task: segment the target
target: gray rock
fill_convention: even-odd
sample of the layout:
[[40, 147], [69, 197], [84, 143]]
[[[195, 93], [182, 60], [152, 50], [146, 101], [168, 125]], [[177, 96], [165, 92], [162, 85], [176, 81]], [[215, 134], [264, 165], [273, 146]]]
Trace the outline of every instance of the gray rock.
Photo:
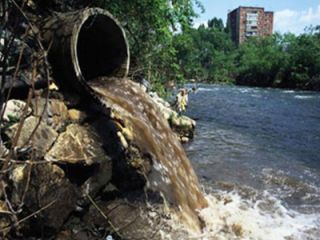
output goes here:
[[60, 100], [56, 99], [49, 99], [46, 105], [47, 100], [44, 98], [36, 98], [32, 100], [32, 105], [33, 115], [39, 117], [43, 114], [43, 118], [45, 122], [53, 128], [53, 129], [58, 130], [65, 126], [66, 122], [69, 118], [68, 109], [64, 102]]
[[14, 189], [12, 199], [16, 204], [19, 204], [18, 200], [21, 200], [26, 188], [30, 170], [31, 173], [30, 183], [26, 192], [24, 203], [25, 208], [31, 213], [37, 211], [42, 208], [47, 207], [42, 211], [41, 211], [33, 221], [34, 221], [41, 226], [49, 227], [55, 229], [60, 229], [70, 214], [75, 209], [78, 194], [75, 186], [70, 183], [62, 169], [55, 165], [50, 163], [42, 164], [35, 165], [31, 168], [26, 165], [18, 165], [14, 168], [10, 177], [13, 183]]
[[84, 121], [87, 117], [87, 114], [85, 112], [77, 110], [78, 109], [72, 109], [68, 110], [68, 116], [70, 121], [76, 123], [80, 123]]
[[[119, 232], [124, 239], [161, 239], [159, 230], [163, 227], [162, 224], [158, 224], [161, 222], [160, 218], [161, 216], [157, 215], [153, 216], [153, 220], [145, 204], [141, 203], [130, 204], [126, 201], [122, 200], [116, 200], [109, 202], [98, 202], [96, 203], [103, 212], [107, 214], [108, 219], [116, 229], [119, 229]], [[87, 224], [93, 224], [100, 227], [105, 228], [109, 228], [110, 232], [114, 230], [108, 223], [106, 220], [92, 204], [89, 211], [84, 217], [83, 221]]]
[[186, 116], [181, 116], [175, 111], [171, 108], [169, 103], [165, 101], [161, 98], [155, 93], [151, 92], [153, 93], [149, 93], [149, 94], [152, 98], [157, 106], [158, 106], [165, 119], [167, 119], [171, 127], [179, 136], [182, 141], [183, 136], [184, 137], [191, 139], [193, 138], [193, 135], [196, 124], [196, 122], [192, 119]]
[[[117, 199], [106, 202], [102, 201], [95, 202], [108, 218], [108, 221], [104, 218], [94, 206], [91, 206], [88, 213], [83, 218], [83, 223], [85, 226], [92, 225], [106, 229], [112, 232], [117, 229], [116, 233], [120, 234], [123, 239], [150, 239], [154, 240], [159, 239], [188, 239], [188, 232], [182, 228], [178, 229], [172, 225], [173, 221], [168, 220], [168, 215], [162, 204], [154, 203], [152, 205], [146, 204], [140, 200], [130, 204], [127, 200]], [[113, 226], [110, 226], [110, 221]]]
[[82, 195], [89, 193], [93, 196], [110, 181], [112, 174], [112, 162], [108, 155], [106, 155], [102, 145], [102, 141], [95, 129], [90, 126], [82, 126], [78, 124], [70, 124], [67, 128], [58, 138], [51, 150], [46, 154], [45, 159], [51, 161], [61, 164], [78, 165], [86, 167], [86, 166], [95, 165], [96, 169], [94, 173], [82, 186]]
[[165, 107], [170, 108], [170, 104], [160, 97], [158, 95], [156, 92], [150, 92], [149, 94], [152, 98], [157, 104], [158, 106], [159, 104], [164, 106]]
[[9, 177], [9, 178], [12, 183], [13, 189], [10, 201], [16, 205], [18, 205], [22, 204], [23, 198], [24, 193], [26, 189], [28, 179], [28, 175], [31, 169], [30, 170], [30, 165], [24, 164], [16, 164], [18, 165], [14, 165], [14, 166], [10, 172]]
[[76, 164], [91, 165], [95, 163], [99, 163], [106, 159], [106, 155], [102, 147], [102, 142], [99, 136], [94, 129], [89, 126], [82, 126], [78, 124], [70, 124], [67, 128], [65, 132], [61, 133], [53, 147], [50, 150], [45, 156], [45, 160], [57, 162], [65, 164]]
[[[24, 101], [12, 99], [13, 100], [9, 100], [6, 104], [6, 107], [4, 113], [3, 120], [8, 122], [12, 121], [16, 121], [20, 120], [21, 116], [23, 115], [23, 111], [26, 105], [26, 104]], [[30, 115], [32, 111], [30, 107], [28, 107], [27, 112], [27, 116], [29, 116]]]
[[180, 141], [183, 143], [187, 143], [191, 140], [187, 137], [181, 137]]
[[196, 124], [196, 122], [190, 118], [186, 116], [180, 116], [177, 114], [173, 114], [168, 120], [171, 127], [174, 131], [178, 133], [181, 139], [181, 140], [185, 137], [191, 139], [193, 138], [193, 135]]
[[[24, 143], [28, 146], [33, 146], [34, 149], [38, 157], [42, 158], [52, 145], [57, 138], [58, 134], [55, 130], [46, 124], [42, 120], [39, 124], [39, 118], [31, 116], [25, 120], [22, 128], [20, 134], [17, 145], [17, 147], [24, 147]], [[19, 126], [19, 123], [17, 123], [5, 130], [5, 134], [10, 138], [13, 139]], [[32, 137], [31, 136], [35, 128], [37, 127], [37, 129]]]
[[4, 145], [2, 140], [0, 136], [0, 158], [2, 158], [6, 156], [8, 156], [6, 155], [10, 152], [9, 151], [5, 145]]
[[[0, 229], [4, 229], [10, 225], [12, 219], [10, 218], [9, 209], [7, 207], [5, 202], [0, 200]], [[7, 235], [10, 230], [11, 229], [6, 229], [8, 230], [3, 231], [0, 233], [0, 237], [4, 237], [4, 239], [6, 239], [5, 236]]]

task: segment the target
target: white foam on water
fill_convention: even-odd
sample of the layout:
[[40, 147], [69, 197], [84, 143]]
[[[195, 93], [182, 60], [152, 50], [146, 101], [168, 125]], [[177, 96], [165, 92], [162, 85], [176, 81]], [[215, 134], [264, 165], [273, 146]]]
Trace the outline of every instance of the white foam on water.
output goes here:
[[310, 99], [314, 98], [314, 96], [306, 95], [295, 95], [294, 98], [299, 99]]
[[171, 216], [170, 225], [172, 228], [172, 233], [166, 234], [164, 239], [172, 239], [183, 240], [187, 239], [202, 240], [230, 240], [234, 239], [249, 240], [316, 240], [320, 239], [320, 216], [316, 214], [302, 214], [292, 210], [287, 209], [278, 199], [265, 192], [263, 194], [263, 198], [258, 200], [249, 200], [242, 197], [235, 191], [230, 192], [222, 191], [205, 195], [209, 203], [209, 207], [200, 211], [199, 215], [205, 223], [205, 227], [203, 233], [199, 234], [189, 233], [188, 236], [182, 235], [184, 237], [177, 237], [176, 233], [182, 230], [186, 230], [178, 221], [177, 217]]
[[294, 93], [296, 91], [294, 90], [284, 90], [283, 93]]
[[250, 89], [239, 89], [239, 92], [242, 93], [246, 93], [253, 92], [253, 90], [252, 89], [248, 90]]
[[[320, 234], [319, 224], [320, 222], [320, 216], [315, 214], [311, 215], [301, 214], [297, 212], [290, 210], [283, 206], [279, 200], [271, 196], [266, 191], [264, 194], [264, 199], [255, 201], [243, 199], [239, 194], [234, 191], [229, 193], [221, 191], [217, 196], [211, 195], [206, 196], [210, 206], [199, 213], [206, 225], [204, 233], [194, 239], [215, 239], [219, 240], [240, 239], [278, 240], [285, 239], [295, 240], [306, 239], [319, 239], [320, 235], [316, 236], [316, 234]], [[262, 207], [267, 204], [269, 207]], [[315, 232], [318, 228], [318, 233]]]
[[217, 88], [204, 88], [200, 87], [199, 89], [198, 87], [196, 91], [199, 92], [197, 91], [201, 92], [199, 91], [204, 92], [211, 92], [220, 90]]
[[260, 94], [252, 94], [251, 97], [260, 98], [263, 96]]

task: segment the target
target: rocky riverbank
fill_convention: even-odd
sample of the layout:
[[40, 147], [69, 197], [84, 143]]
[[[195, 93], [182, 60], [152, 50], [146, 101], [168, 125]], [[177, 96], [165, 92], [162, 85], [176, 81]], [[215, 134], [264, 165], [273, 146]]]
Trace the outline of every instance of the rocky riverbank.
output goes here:
[[[83, 103], [78, 99], [65, 99], [56, 88], [51, 86], [54, 90], [42, 89], [31, 99], [24, 101], [12, 99], [6, 102], [3, 120], [1, 123], [2, 133], [1, 155], [2, 167], [6, 161], [8, 177], [1, 181], [0, 206], [0, 234], [3, 239], [35, 239], [40, 237], [44, 239], [98, 239], [109, 234], [120, 239], [126, 239], [133, 235], [138, 239], [151, 236], [155, 239], [160, 238], [162, 231], [170, 231], [170, 227], [161, 220], [168, 217], [163, 207], [163, 200], [157, 194], [149, 192], [145, 187], [146, 180], [140, 167], [149, 168], [147, 158], [131, 143], [132, 131], [126, 127], [122, 119], [115, 116], [109, 119], [102, 115], [92, 106]], [[168, 104], [151, 91], [150, 95], [176, 134], [177, 138], [182, 142], [186, 142], [193, 137], [193, 132], [196, 125], [195, 121], [185, 116], [179, 116]], [[153, 202], [152, 207], [147, 204], [146, 195]]]
[[[179, 115], [154, 93], [146, 93], [140, 85], [127, 78], [129, 72], [130, 54], [127, 37], [119, 22], [106, 10], [98, 8], [87, 8], [76, 11], [59, 12], [37, 8], [31, 9], [28, 4], [25, 15], [17, 6], [13, 8], [10, 17], [15, 16], [17, 23], [8, 22], [4, 32], [8, 41], [1, 41], [0, 50], [8, 65], [1, 69], [0, 83], [1, 87], [0, 102], [2, 113], [0, 147], [0, 239], [75, 239], [79, 240], [104, 239], [109, 235], [117, 239], [166, 239], [174, 225], [170, 221], [174, 219], [190, 231], [200, 232], [203, 226], [199, 211], [208, 206], [197, 177], [180, 143], [189, 141], [193, 136], [195, 122], [189, 118]], [[183, 231], [177, 231], [174, 239], [185, 239]]]

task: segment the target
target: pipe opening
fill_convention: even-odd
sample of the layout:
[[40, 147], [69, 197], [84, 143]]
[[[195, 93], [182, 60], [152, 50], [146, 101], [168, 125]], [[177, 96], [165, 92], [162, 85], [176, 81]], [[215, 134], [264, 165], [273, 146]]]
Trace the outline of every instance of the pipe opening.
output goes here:
[[77, 55], [80, 68], [82, 75], [87, 81], [101, 76], [114, 76], [123, 69], [123, 66], [127, 63], [128, 59], [127, 46], [125, 38], [121, 29], [114, 20], [107, 16], [106, 15], [98, 14], [89, 17], [82, 25], [79, 33], [77, 45]]

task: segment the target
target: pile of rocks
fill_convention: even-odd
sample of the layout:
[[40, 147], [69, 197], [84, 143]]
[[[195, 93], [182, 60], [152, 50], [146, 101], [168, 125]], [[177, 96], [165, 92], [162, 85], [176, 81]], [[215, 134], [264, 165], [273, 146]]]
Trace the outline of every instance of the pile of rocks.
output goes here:
[[156, 92], [150, 92], [149, 94], [152, 98], [161, 111], [163, 115], [168, 121], [172, 129], [177, 133], [179, 138], [182, 143], [186, 143], [190, 141], [193, 137], [194, 132], [196, 125], [196, 121], [188, 117], [183, 115], [179, 115], [170, 105], [170, 104], [158, 96]]
[[[73, 103], [65, 100], [58, 92], [49, 92], [50, 98], [38, 96], [32, 99], [28, 107], [26, 102], [18, 100], [9, 100], [6, 105], [2, 124], [1, 159], [10, 160], [10, 169], [4, 189], [6, 194], [0, 192], [0, 234], [5, 240], [7, 236], [19, 238], [19, 234], [25, 239], [34, 239], [40, 236], [47, 239], [99, 239], [106, 234], [113, 234], [125, 238], [134, 234], [139, 238], [153, 235], [155, 240], [161, 235], [150, 222], [150, 214], [159, 221], [159, 209], [156, 214], [145, 205], [141, 199], [133, 206], [123, 199], [127, 192], [143, 191], [145, 179], [134, 167], [144, 160], [132, 146], [128, 146], [129, 130], [121, 127], [121, 123], [115, 121], [90, 110], [83, 111]], [[181, 141], [186, 142], [192, 137], [195, 126], [195, 122], [189, 118], [181, 116], [171, 109], [169, 104], [158, 97], [155, 93], [151, 93], [152, 98], [177, 134]], [[18, 138], [14, 150], [8, 159], [9, 150], [14, 138]], [[18, 213], [11, 215], [12, 209], [16, 209]], [[27, 220], [19, 222], [16, 217]]]

